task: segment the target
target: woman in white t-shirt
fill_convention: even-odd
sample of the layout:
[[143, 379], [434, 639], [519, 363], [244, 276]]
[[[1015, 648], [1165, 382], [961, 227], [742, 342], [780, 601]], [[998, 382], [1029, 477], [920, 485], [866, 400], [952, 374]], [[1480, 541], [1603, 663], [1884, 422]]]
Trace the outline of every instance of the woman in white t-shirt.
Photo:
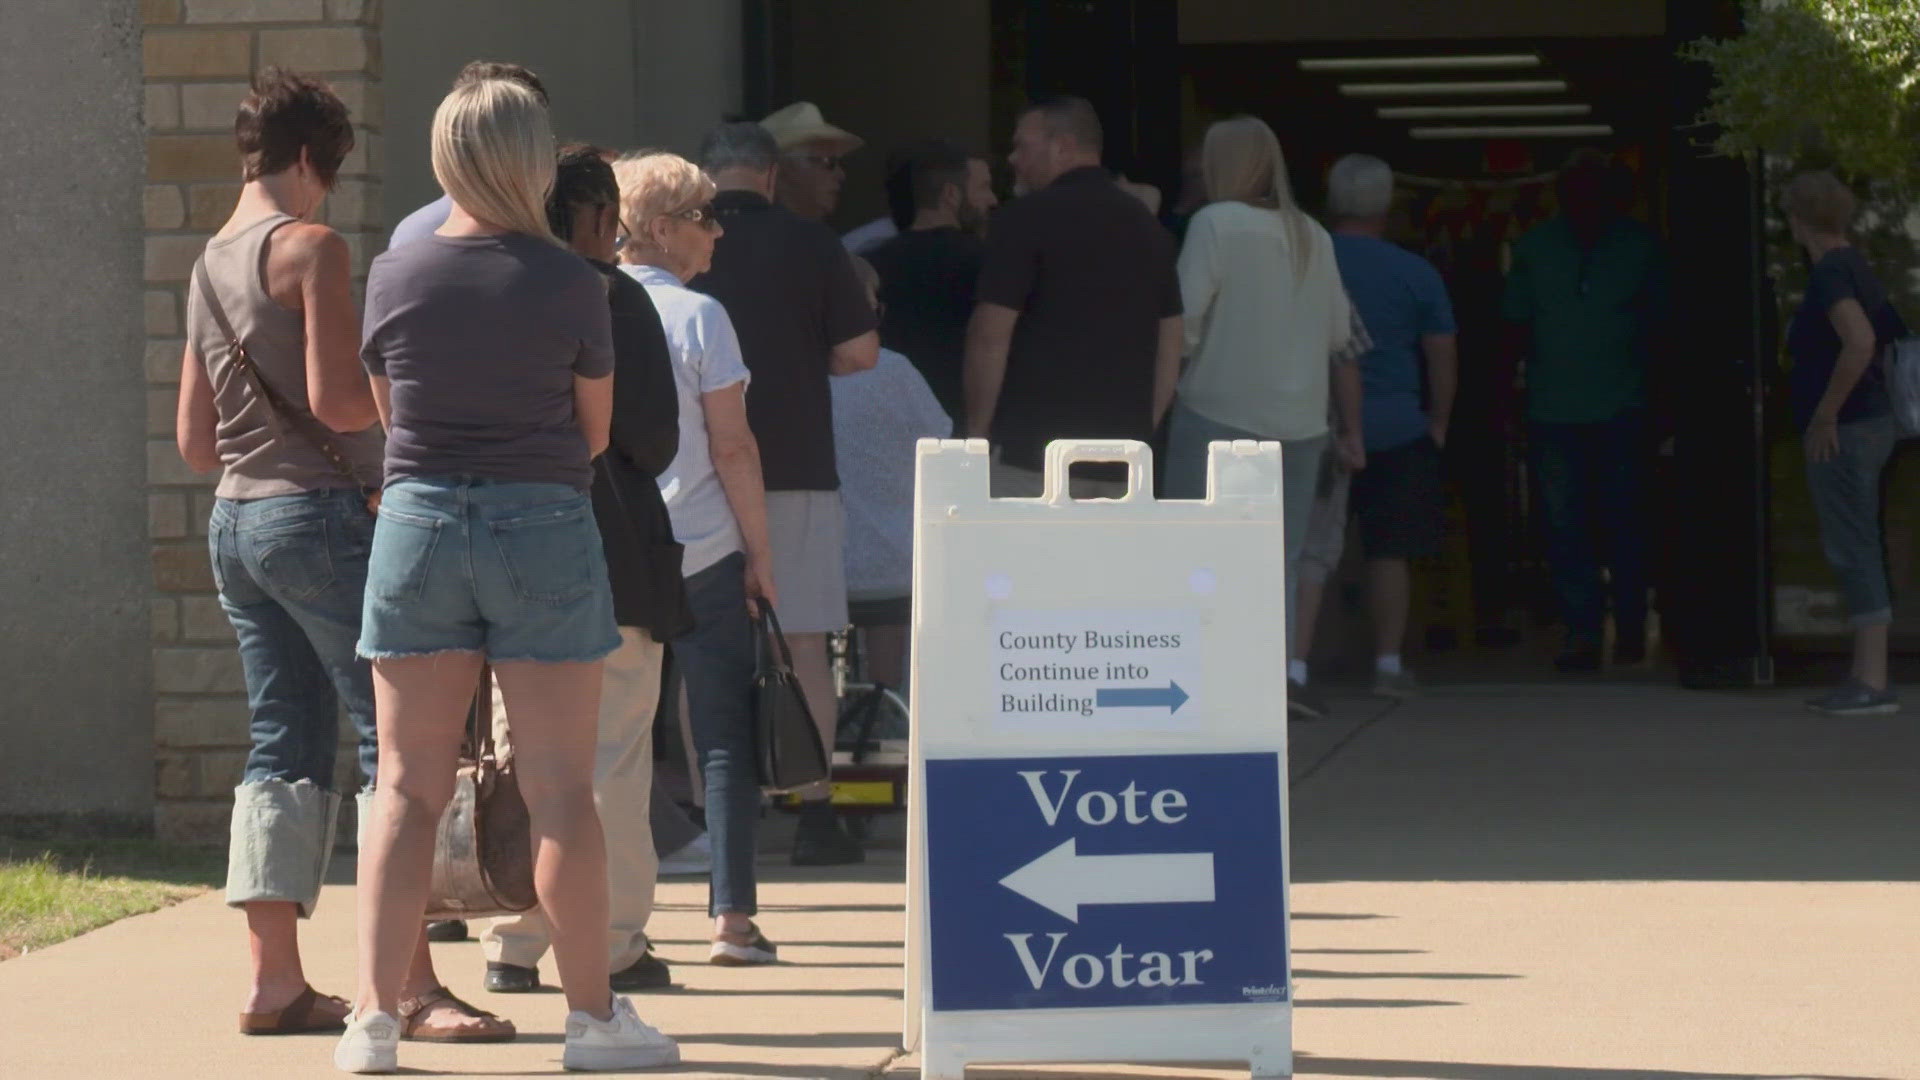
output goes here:
[[689, 726], [705, 784], [707, 825], [713, 843], [710, 906], [714, 927], [709, 960], [724, 967], [775, 963], [778, 949], [756, 927], [757, 887], [754, 862], [761, 795], [756, 769], [751, 693], [754, 663], [750, 610], [776, 602], [760, 456], [746, 413], [747, 370], [733, 324], [721, 302], [687, 288], [684, 282], [707, 270], [721, 229], [713, 215], [714, 183], [697, 165], [675, 154], [649, 153], [616, 162], [624, 229], [623, 270], [645, 286], [661, 318], [673, 360], [680, 401], [680, 449], [660, 481], [677, 540], [684, 546], [683, 570], [695, 628], [672, 642], [685, 685]]
[[1360, 391], [1357, 369], [1348, 364], [1339, 369], [1341, 416], [1346, 423], [1337, 449], [1329, 427], [1330, 357], [1347, 343], [1352, 317], [1328, 233], [1293, 202], [1281, 149], [1271, 129], [1258, 118], [1241, 117], [1212, 124], [1202, 146], [1202, 171], [1210, 204], [1193, 216], [1178, 265], [1185, 315], [1187, 362], [1170, 420], [1166, 487], [1171, 498], [1205, 497], [1207, 448], [1212, 441], [1242, 439], [1279, 440], [1283, 445], [1283, 490], [1288, 591], [1287, 632], [1293, 638], [1296, 573], [1323, 456], [1336, 448], [1354, 469], [1364, 464], [1359, 421]]

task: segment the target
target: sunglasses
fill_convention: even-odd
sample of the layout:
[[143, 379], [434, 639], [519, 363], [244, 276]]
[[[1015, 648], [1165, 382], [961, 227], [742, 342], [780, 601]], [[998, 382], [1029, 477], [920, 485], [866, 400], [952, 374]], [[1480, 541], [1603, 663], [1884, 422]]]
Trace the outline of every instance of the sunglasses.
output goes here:
[[717, 217], [711, 203], [672, 212], [668, 216], [684, 220], [711, 230], [718, 225]]
[[804, 155], [794, 155], [794, 160], [809, 164], [824, 171], [837, 171], [843, 169], [843, 158], [838, 156], [826, 155], [802, 154]]

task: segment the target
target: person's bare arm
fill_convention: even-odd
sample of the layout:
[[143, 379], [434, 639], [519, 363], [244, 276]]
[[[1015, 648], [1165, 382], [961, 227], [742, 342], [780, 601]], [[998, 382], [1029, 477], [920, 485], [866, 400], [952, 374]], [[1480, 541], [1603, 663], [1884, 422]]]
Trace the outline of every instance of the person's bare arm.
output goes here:
[[1806, 451], [1816, 461], [1827, 461], [1838, 452], [1838, 425], [1841, 410], [1874, 359], [1876, 340], [1874, 328], [1858, 300], [1852, 297], [1843, 297], [1829, 308], [1829, 318], [1841, 341], [1841, 349], [1827, 387], [1806, 432]]
[[1335, 406], [1340, 417], [1341, 427], [1335, 449], [1350, 471], [1364, 470], [1366, 462], [1362, 424], [1362, 410], [1363, 390], [1360, 366], [1357, 362], [1342, 361], [1332, 364], [1332, 387]]
[[966, 437], [986, 438], [990, 431], [1004, 380], [1013, 333], [1020, 315], [1018, 310], [987, 302], [978, 303], [968, 324], [963, 371], [964, 394], [967, 412], [965, 430]]
[[196, 472], [203, 473], [219, 468], [221, 463], [217, 450], [218, 413], [210, 380], [190, 341], [183, 351], [176, 417], [176, 442], [183, 461]]
[[305, 366], [308, 403], [314, 417], [335, 432], [362, 431], [379, 419], [366, 373], [359, 360], [361, 324], [351, 294], [350, 252], [343, 237], [329, 227], [308, 223], [287, 224], [274, 234], [269, 253], [271, 273], [295, 275], [303, 314], [306, 340]]
[[391, 384], [386, 376], [370, 376], [369, 381], [380, 421], [384, 429], [391, 430], [392, 425]]
[[746, 590], [750, 604], [761, 600], [777, 606], [760, 454], [747, 419], [745, 401], [746, 383], [737, 383], [701, 395], [701, 405], [708, 432], [709, 453], [746, 547]]
[[573, 383], [576, 420], [587, 442], [591, 457], [599, 457], [609, 446], [613, 399], [614, 377], [610, 374], [597, 378], [588, 378], [576, 375]]
[[832, 347], [829, 365], [830, 374], [837, 376], [853, 374], [869, 370], [876, 366], [878, 360], [879, 336], [877, 331], [869, 331]]
[[1421, 347], [1426, 361], [1431, 399], [1430, 406], [1430, 434], [1437, 445], [1444, 447], [1447, 441], [1452, 410], [1457, 391], [1458, 377], [1457, 337], [1451, 333], [1432, 333], [1421, 336]]
[[1153, 427], [1158, 428], [1172, 405], [1180, 376], [1185, 335], [1183, 317], [1176, 315], [1160, 319], [1153, 388], [1152, 413]]

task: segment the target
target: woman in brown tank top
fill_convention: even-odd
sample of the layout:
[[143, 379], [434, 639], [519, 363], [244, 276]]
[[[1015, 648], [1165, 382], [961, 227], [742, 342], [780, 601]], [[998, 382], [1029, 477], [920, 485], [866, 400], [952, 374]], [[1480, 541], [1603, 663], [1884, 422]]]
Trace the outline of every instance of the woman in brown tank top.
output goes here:
[[[368, 379], [358, 360], [359, 321], [351, 294], [349, 247], [336, 231], [312, 221], [354, 139], [346, 108], [322, 82], [271, 68], [259, 75], [239, 109], [235, 130], [246, 182], [231, 218], [207, 245], [189, 294], [177, 422], [179, 452], [196, 471], [221, 473], [208, 532], [214, 578], [237, 639], [249, 693], [251, 746], [232, 817], [227, 900], [247, 913], [253, 983], [239, 1023], [246, 1035], [341, 1029], [347, 1004], [317, 993], [305, 982], [296, 923], [313, 912], [328, 865], [340, 796], [333, 790], [337, 713], [342, 704], [357, 728], [362, 778], [370, 791], [376, 763], [371, 671], [355, 654], [373, 525], [366, 490], [379, 487], [383, 439]], [[512, 1027], [445, 999], [418, 1013], [414, 1033], [436, 1037], [511, 1036]], [[409, 977], [408, 996], [426, 999], [438, 986], [422, 939]]]

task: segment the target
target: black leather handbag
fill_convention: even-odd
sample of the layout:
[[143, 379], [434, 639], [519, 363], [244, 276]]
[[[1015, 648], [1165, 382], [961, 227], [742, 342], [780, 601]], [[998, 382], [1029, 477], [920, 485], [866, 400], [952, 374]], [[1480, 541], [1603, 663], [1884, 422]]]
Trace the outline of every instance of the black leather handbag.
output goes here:
[[762, 601], [754, 621], [755, 647], [754, 708], [757, 771], [761, 786], [772, 794], [795, 791], [829, 778], [829, 761], [800, 684], [794, 672], [790, 649], [770, 605]]

